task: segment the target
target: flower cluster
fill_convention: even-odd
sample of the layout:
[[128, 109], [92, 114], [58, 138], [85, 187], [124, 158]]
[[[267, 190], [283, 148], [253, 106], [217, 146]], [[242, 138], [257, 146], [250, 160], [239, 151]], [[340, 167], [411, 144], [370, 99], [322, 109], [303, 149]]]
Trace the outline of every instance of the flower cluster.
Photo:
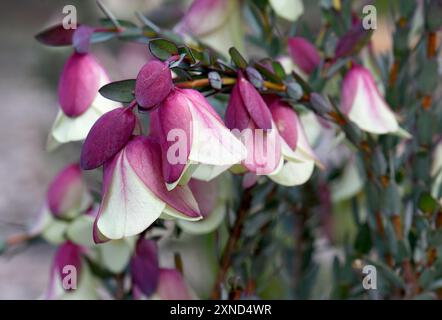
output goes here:
[[[234, 0], [195, 0], [181, 20], [172, 30], [163, 30], [141, 15], [142, 27], [117, 19], [105, 9], [112, 27], [95, 28], [84, 25], [69, 33], [56, 27], [38, 35], [40, 41], [54, 45], [71, 45], [74, 51], [68, 59], [60, 76], [58, 91], [60, 108], [48, 139], [49, 149], [68, 142], [83, 141], [80, 161], [64, 168], [50, 184], [42, 214], [30, 232], [60, 246], [54, 258], [47, 298], [58, 298], [73, 294], [59, 289], [65, 288], [64, 267], [71, 264], [79, 273], [80, 283], [88, 282], [88, 294], [95, 297], [103, 294], [98, 286], [93, 285], [97, 267], [108, 271], [118, 280], [121, 275], [130, 274], [130, 287], [121, 289], [133, 298], [190, 299], [197, 296], [185, 279], [180, 256], [175, 254], [173, 263], [164, 263], [164, 254], [175, 249], [169, 241], [181, 238], [181, 232], [196, 237], [218, 231], [215, 239], [204, 238], [225, 245], [212, 296], [218, 298], [227, 277], [234, 251], [245, 229], [245, 238], [263, 234], [257, 241], [268, 242], [263, 233], [280, 218], [280, 211], [294, 210], [303, 224], [309, 224], [307, 211], [326, 210], [325, 218], [310, 220], [327, 220], [332, 202], [353, 197], [367, 185], [367, 205], [366, 211], [373, 214], [362, 224], [358, 219], [359, 237], [364, 237], [373, 220], [379, 223], [381, 193], [398, 195], [394, 181], [400, 173], [394, 171], [409, 153], [404, 152], [406, 140], [412, 136], [400, 127], [406, 124], [388, 92], [396, 75], [392, 72], [390, 84], [386, 85], [368, 60], [359, 56], [360, 51], [370, 40], [371, 33], [361, 29], [361, 20], [355, 16], [337, 23], [333, 14], [317, 44], [303, 32], [286, 31], [287, 37], [276, 36], [270, 25], [279, 19], [292, 23], [304, 12], [302, 1], [284, 1], [272, 0], [258, 4], [248, 1], [242, 6]], [[112, 82], [90, 48], [92, 43], [112, 38], [147, 43], [151, 54], [135, 78]], [[241, 13], [253, 20], [258, 36], [249, 38], [254, 45], [262, 43], [271, 58], [248, 58], [243, 41], [244, 26], [241, 22]], [[86, 181], [85, 176], [90, 169], [102, 175], [97, 192]], [[257, 243], [244, 240], [245, 255], [258, 254]], [[252, 296], [256, 278], [237, 286]], [[245, 216], [249, 213], [256, 214], [253, 227], [245, 226]], [[388, 153], [388, 148], [401, 142], [401, 149]], [[305, 184], [310, 180], [308, 191], [293, 187]], [[423, 89], [416, 95], [429, 102]], [[326, 8], [340, 15], [341, 7]], [[224, 233], [228, 234], [227, 244], [219, 239]], [[419, 146], [426, 149], [431, 140]]]

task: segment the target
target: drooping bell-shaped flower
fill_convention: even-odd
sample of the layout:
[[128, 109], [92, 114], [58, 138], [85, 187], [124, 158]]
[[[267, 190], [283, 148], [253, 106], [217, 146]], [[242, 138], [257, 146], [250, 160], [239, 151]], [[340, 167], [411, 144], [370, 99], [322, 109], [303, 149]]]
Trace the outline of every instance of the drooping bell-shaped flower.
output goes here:
[[69, 165], [59, 172], [50, 185], [47, 192], [47, 205], [53, 216], [61, 218], [71, 218], [80, 214], [92, 205], [92, 198], [83, 179], [80, 167], [77, 163]]
[[229, 48], [233, 47], [237, 48], [240, 52], [244, 53], [243, 33], [244, 33], [241, 21], [240, 3], [235, 0], [194, 0], [191, 5], [186, 14], [175, 28], [175, 31], [182, 34], [188, 34], [207, 44], [227, 56]]
[[168, 96], [173, 87], [171, 72], [167, 64], [157, 60], [153, 60], [146, 63], [139, 72], [136, 80], [135, 89], [135, 95], [138, 105], [146, 109], [150, 109], [156, 106]]
[[355, 65], [348, 71], [343, 80], [341, 94], [341, 104], [343, 113], [347, 115], [351, 121], [355, 122], [362, 130], [377, 134], [384, 134], [398, 131], [399, 127], [395, 116], [381, 95], [370, 71], [364, 67]]
[[82, 271], [82, 248], [68, 241], [59, 246], [59, 247], [55, 254], [50, 273], [49, 287], [46, 293], [46, 299], [54, 299], [59, 295], [57, 291], [62, 291], [59, 289], [66, 291], [73, 291], [77, 289], [78, 283], [77, 283]]
[[130, 269], [134, 290], [140, 290], [145, 296], [149, 297], [156, 291], [158, 284], [160, 271], [159, 266], [157, 245], [154, 241], [141, 238], [137, 241], [135, 251], [130, 262]]
[[179, 186], [168, 192], [164, 183], [161, 166], [161, 150], [159, 144], [152, 138], [139, 135], [128, 142], [125, 147], [104, 165], [102, 200], [94, 227], [94, 241], [100, 242], [106, 239], [118, 239], [138, 234], [148, 227], [162, 215], [168, 218], [172, 217], [190, 220], [199, 220], [201, 216], [196, 202], [191, 192], [187, 186]]
[[131, 137], [137, 122], [137, 119], [130, 108], [118, 108], [106, 113], [98, 119], [91, 129], [83, 145], [81, 156], [81, 165], [82, 169], [87, 170], [94, 169], [104, 164], [107, 160], [111, 158], [124, 147]]
[[306, 74], [310, 74], [316, 69], [320, 62], [320, 57], [318, 52], [314, 45], [304, 38], [300, 37], [293, 37], [288, 39], [288, 51], [294, 63]]
[[104, 113], [120, 106], [120, 104], [102, 97], [98, 91], [101, 86], [109, 83], [109, 79], [104, 69], [91, 54], [87, 54], [73, 53], [68, 60], [65, 65], [60, 78], [58, 90], [59, 100], [61, 109], [58, 114], [52, 128], [51, 135], [48, 142], [48, 147], [50, 148], [62, 143], [73, 141], [83, 140], [96, 120]]
[[226, 111], [225, 119], [227, 128], [237, 131], [247, 150], [246, 159], [241, 163], [250, 171], [257, 174], [267, 174], [277, 171], [282, 163], [280, 140], [270, 112], [265, 102], [253, 85], [240, 73], [237, 82], [233, 88]]
[[188, 180], [194, 169], [198, 171], [200, 166], [205, 166], [212, 169], [200, 174], [199, 178], [209, 180], [244, 159], [245, 149], [241, 143], [225, 126], [222, 120], [203, 95], [196, 90], [175, 88], [160, 105], [158, 109], [151, 113], [151, 134], [159, 139], [161, 146], [163, 162], [163, 173], [165, 181], [169, 189], [173, 189], [178, 183]]
[[288, 104], [277, 97], [267, 97], [266, 99], [274, 121], [279, 134], [282, 139], [281, 144], [282, 153], [285, 161], [282, 169], [274, 174], [267, 175], [269, 178], [282, 185], [289, 186], [293, 186], [303, 184], [309, 179], [313, 172], [315, 161], [320, 165], [319, 161], [310, 146], [301, 123], [296, 113]]

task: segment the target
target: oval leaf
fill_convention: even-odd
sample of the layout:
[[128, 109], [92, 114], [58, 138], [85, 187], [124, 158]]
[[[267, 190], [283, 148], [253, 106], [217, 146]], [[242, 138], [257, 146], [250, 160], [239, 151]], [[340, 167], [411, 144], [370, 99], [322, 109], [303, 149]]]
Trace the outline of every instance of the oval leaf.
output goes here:
[[118, 81], [110, 83], [100, 88], [99, 91], [102, 96], [111, 100], [126, 103], [128, 103], [134, 100], [135, 79], [129, 79], [127, 80]]

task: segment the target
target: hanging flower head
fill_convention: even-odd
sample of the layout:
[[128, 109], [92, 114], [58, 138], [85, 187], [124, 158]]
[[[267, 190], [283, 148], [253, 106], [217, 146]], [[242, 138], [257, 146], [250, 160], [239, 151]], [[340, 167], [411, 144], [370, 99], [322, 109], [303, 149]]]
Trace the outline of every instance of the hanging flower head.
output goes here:
[[398, 131], [399, 127], [395, 116], [381, 95], [373, 78], [369, 70], [361, 66], [355, 65], [348, 71], [343, 80], [341, 94], [341, 103], [343, 112], [362, 129], [368, 132], [379, 134], [384, 134]]

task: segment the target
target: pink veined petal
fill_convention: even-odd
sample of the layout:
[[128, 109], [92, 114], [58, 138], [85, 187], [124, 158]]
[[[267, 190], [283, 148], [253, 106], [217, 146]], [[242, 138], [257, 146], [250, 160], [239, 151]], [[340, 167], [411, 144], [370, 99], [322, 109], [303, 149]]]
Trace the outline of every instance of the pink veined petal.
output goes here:
[[[154, 124], [154, 128], [156, 127], [160, 128], [161, 132], [159, 139], [161, 145], [162, 155], [162, 166], [165, 182], [169, 184], [177, 181], [181, 176], [187, 163], [192, 145], [192, 123], [193, 119], [188, 104], [187, 100], [183, 94], [179, 91], [174, 91], [165, 99], [158, 110], [157, 119], [154, 115], [152, 121], [158, 120], [158, 123]], [[185, 152], [185, 154], [180, 153]]]
[[294, 37], [288, 39], [288, 50], [291, 57], [295, 64], [299, 66], [301, 70], [308, 74], [312, 73], [317, 66], [319, 65], [320, 61], [320, 57], [318, 52], [314, 46], [310, 42], [305, 39], [301, 37]]
[[144, 295], [149, 296], [155, 292], [158, 286], [160, 269], [159, 270], [158, 252], [157, 245], [154, 241], [141, 238], [137, 242], [135, 250], [130, 262], [130, 268], [133, 285], [139, 289]]
[[133, 113], [130, 108], [118, 108], [106, 113], [98, 119], [91, 129], [83, 145], [81, 156], [81, 165], [82, 169], [87, 170], [94, 169], [100, 166], [122, 149], [130, 138], [135, 127], [137, 118]]
[[106, 72], [91, 54], [84, 54], [74, 53], [68, 60], [65, 65], [60, 78], [58, 90], [59, 100], [61, 108], [68, 117], [76, 117], [84, 113], [90, 106], [97, 95], [103, 78], [107, 78]]
[[251, 119], [251, 118], [247, 111], [243, 102], [239, 88], [239, 83], [237, 82], [234, 86], [231, 93], [225, 115], [225, 122], [227, 127], [232, 130], [235, 129], [243, 130], [247, 128]]
[[208, 217], [213, 211], [217, 202], [218, 190], [218, 184], [216, 180], [207, 181], [203, 181], [194, 179], [191, 179], [188, 184], [188, 185], [194, 196], [199, 206], [200, 212], [203, 217]]
[[187, 100], [189, 109], [192, 114], [192, 133], [193, 135], [191, 153], [190, 151], [189, 159], [198, 163], [202, 164], [222, 166], [230, 166], [239, 162], [244, 158], [245, 148], [235, 136], [227, 129], [219, 116], [214, 114], [215, 112], [205, 98], [200, 94], [195, 94], [193, 89], [179, 91]]
[[276, 100], [271, 104], [269, 105], [272, 115], [274, 121], [279, 133], [292, 150], [296, 149], [298, 138], [297, 132], [298, 118], [294, 110], [286, 103], [280, 100]]
[[48, 206], [51, 212], [55, 216], [62, 216], [66, 212], [73, 208], [80, 207], [83, 195], [87, 189], [82, 177], [81, 169], [77, 163], [74, 163], [64, 168], [54, 179], [48, 188], [47, 199]]
[[347, 114], [351, 120], [357, 124], [362, 129], [369, 132], [380, 134], [397, 131], [399, 127], [395, 116], [381, 95], [369, 70], [361, 66], [354, 66], [347, 74], [343, 80], [342, 89], [341, 101], [343, 112]]
[[271, 115], [268, 107], [259, 93], [255, 87], [240, 74], [238, 78], [239, 86], [238, 86], [241, 97], [244, 105], [250, 116], [253, 120], [258, 128], [265, 130], [268, 130], [272, 128]]
[[212, 106], [210, 104], [207, 100], [199, 91], [191, 89], [176, 89], [177, 91], [182, 93], [185, 94], [186, 98], [190, 100], [191, 100], [192, 104], [201, 111], [210, 113], [210, 114], [220, 122], [223, 123], [222, 119]]
[[154, 107], [166, 98], [173, 88], [173, 84], [170, 70], [166, 63], [156, 60], [152, 60], [145, 64], [140, 71], [137, 77], [135, 87], [135, 97], [139, 105], [148, 109]]
[[168, 191], [164, 182], [164, 179], [161, 173], [161, 157], [160, 146], [152, 138], [139, 136], [129, 142], [125, 149], [128, 161], [137, 175], [150, 190], [160, 199], [168, 205], [184, 215], [197, 218], [201, 216], [196, 202], [190, 190], [187, 186], [178, 186], [172, 190]]
[[158, 285], [157, 292], [160, 298], [164, 300], [192, 300], [193, 298], [191, 294], [188, 286], [185, 282], [182, 275], [177, 270], [173, 269], [168, 269], [162, 268], [160, 270], [159, 281]]

